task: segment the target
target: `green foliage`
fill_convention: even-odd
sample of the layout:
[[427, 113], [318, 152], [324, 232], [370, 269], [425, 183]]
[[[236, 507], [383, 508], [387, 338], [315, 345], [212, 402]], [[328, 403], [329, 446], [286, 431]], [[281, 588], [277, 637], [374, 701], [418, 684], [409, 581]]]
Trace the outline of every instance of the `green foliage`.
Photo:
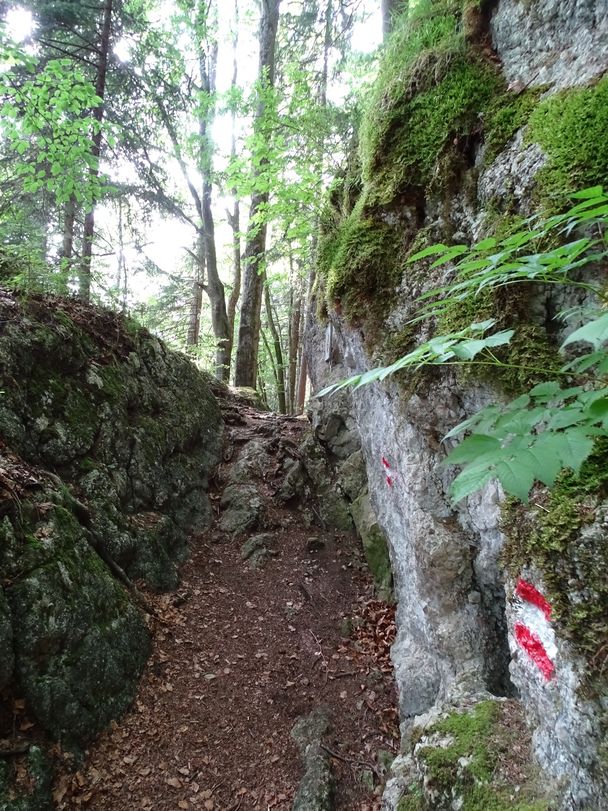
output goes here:
[[570, 190], [593, 184], [601, 184], [608, 188], [608, 140], [605, 135], [608, 130], [608, 77], [604, 77], [595, 86], [564, 90], [550, 96], [539, 104], [530, 117], [527, 141], [539, 143], [548, 156], [548, 164], [540, 170], [538, 177], [540, 202], [552, 210], [560, 209], [568, 198]]
[[91, 84], [80, 69], [68, 59], [54, 59], [41, 66], [25, 56], [12, 71], [0, 72], [0, 98], [3, 102], [0, 110], [3, 120], [3, 132], [14, 155], [13, 170], [22, 183], [23, 191], [31, 194], [43, 190], [51, 194], [58, 204], [67, 202], [72, 196], [81, 204], [90, 206], [99, 194], [99, 188], [92, 186], [90, 172], [97, 165], [91, 150], [91, 137], [100, 127], [90, 111], [100, 103]]
[[[545, 382], [549, 370], [565, 376], [573, 370], [588, 372], [596, 366], [601, 374], [608, 372], [608, 359], [603, 345], [608, 341], [608, 315], [586, 310], [587, 322], [564, 341], [562, 351], [572, 344], [591, 343], [594, 350], [556, 370], [549, 351], [549, 364], [523, 341], [505, 362], [494, 349], [511, 343], [515, 330], [503, 330], [490, 335], [484, 334], [497, 323], [492, 319], [464, 327], [461, 331], [436, 336], [388, 366], [373, 369], [322, 390], [321, 396], [348, 386], [357, 387], [381, 380], [404, 368], [442, 364], [471, 363], [506, 370], [517, 383], [535, 378], [542, 380], [528, 393], [508, 403], [488, 406], [450, 431], [445, 439], [472, 432], [448, 457], [447, 462], [464, 466], [451, 487], [452, 499], [460, 501], [496, 477], [506, 492], [525, 502], [535, 480], [552, 488], [562, 468], [578, 472], [593, 450], [595, 438], [608, 436], [608, 388], [597, 381], [595, 386], [575, 385], [564, 388], [556, 381]], [[608, 224], [608, 197], [600, 186], [571, 195], [577, 202], [568, 212], [541, 220], [534, 218], [526, 228], [502, 239], [486, 238], [473, 247], [437, 245], [425, 248], [410, 258], [411, 263], [439, 255], [430, 268], [455, 262], [455, 277], [448, 285], [430, 290], [419, 298], [422, 307], [412, 322], [445, 317], [455, 304], [464, 306], [490, 291], [523, 283], [561, 284], [581, 288], [603, 300], [603, 288], [580, 279], [580, 270], [608, 256], [603, 230]], [[592, 225], [594, 236], [580, 235], [562, 245], [561, 241]]]
[[413, 350], [387, 367], [373, 369], [365, 373], [341, 381], [322, 390], [317, 396], [324, 396], [348, 387], [358, 388], [376, 381], [381, 381], [390, 375], [409, 367], [418, 368], [424, 365], [444, 365], [448, 363], [458, 363], [471, 361], [484, 350], [507, 344], [513, 335], [513, 330], [498, 332], [484, 338], [484, 334], [495, 325], [495, 321], [489, 320], [484, 322], [474, 323], [458, 332], [439, 336], [419, 345]]
[[532, 486], [537, 479], [549, 487], [553, 486], [561, 469], [568, 468], [577, 472], [591, 453], [597, 436], [608, 435], [608, 388], [586, 391], [581, 385], [562, 390], [557, 382], [540, 383], [529, 392], [505, 405], [493, 405], [487, 407], [449, 432], [448, 438], [472, 431], [447, 458], [447, 463], [463, 465], [463, 469], [452, 484], [451, 493], [454, 500], [458, 501], [480, 488], [492, 478], [498, 478], [506, 492], [526, 502]]

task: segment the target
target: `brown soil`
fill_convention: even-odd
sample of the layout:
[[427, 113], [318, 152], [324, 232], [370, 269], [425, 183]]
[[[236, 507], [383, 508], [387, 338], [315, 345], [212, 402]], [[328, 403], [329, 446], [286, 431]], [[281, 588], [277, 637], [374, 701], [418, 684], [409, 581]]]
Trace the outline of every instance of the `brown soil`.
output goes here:
[[[327, 710], [332, 728], [326, 742], [336, 780], [336, 808], [345, 811], [378, 809], [382, 769], [377, 759], [378, 750], [397, 750], [396, 708], [388, 652], [394, 630], [392, 608], [373, 599], [370, 577], [365, 570], [358, 542], [351, 536], [304, 525], [301, 511], [275, 506], [271, 497], [278, 483], [271, 472], [258, 485], [268, 504], [264, 530], [277, 533], [279, 555], [257, 571], [241, 558], [240, 549], [247, 536], [228, 539], [215, 526], [192, 542], [193, 557], [183, 566], [181, 589], [173, 595], [147, 596], [155, 607], [153, 650], [132, 711], [97, 741], [76, 773], [66, 768], [58, 779], [55, 798], [59, 809], [87, 808], [96, 811], [175, 811], [179, 809], [246, 810], [289, 809], [303, 769], [290, 732], [297, 718], [320, 706]], [[219, 515], [219, 500], [227, 469], [249, 438], [279, 436], [296, 444], [306, 427], [304, 422], [266, 414], [227, 404], [227, 456], [234, 456], [220, 472], [213, 501]], [[350, 637], [344, 636], [344, 619], [355, 618], [356, 632]]]

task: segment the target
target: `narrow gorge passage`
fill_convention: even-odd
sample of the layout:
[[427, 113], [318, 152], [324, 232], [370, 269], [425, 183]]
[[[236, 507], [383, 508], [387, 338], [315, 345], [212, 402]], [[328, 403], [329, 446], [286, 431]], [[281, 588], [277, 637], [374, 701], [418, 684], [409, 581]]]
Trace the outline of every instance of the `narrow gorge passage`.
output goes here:
[[[346, 811], [378, 809], [383, 766], [377, 752], [396, 753], [398, 741], [396, 704], [388, 652], [394, 629], [392, 607], [375, 600], [359, 542], [351, 534], [321, 530], [313, 505], [281, 505], [276, 493], [282, 485], [281, 458], [286, 453], [296, 457], [298, 444], [308, 429], [307, 422], [227, 405], [224, 461], [213, 484], [214, 526], [192, 540], [192, 556], [183, 567], [180, 589], [171, 595], [146, 595], [154, 607], [154, 648], [132, 710], [94, 743], [77, 773], [66, 770], [57, 783], [55, 795], [59, 809], [87, 808], [97, 811], [204, 809], [290, 809], [304, 770], [291, 731], [298, 719], [321, 707], [330, 722], [322, 746], [330, 761], [335, 783], [334, 807]], [[230, 532], [238, 523], [252, 526], [245, 532]], [[231, 503], [226, 496], [229, 487], [239, 491]], [[274, 466], [262, 467], [261, 458], [274, 460]]]

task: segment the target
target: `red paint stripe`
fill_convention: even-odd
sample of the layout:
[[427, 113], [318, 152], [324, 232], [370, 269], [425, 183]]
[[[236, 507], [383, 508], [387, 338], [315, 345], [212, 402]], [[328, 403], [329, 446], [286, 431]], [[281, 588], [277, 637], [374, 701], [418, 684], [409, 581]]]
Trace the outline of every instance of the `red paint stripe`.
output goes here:
[[381, 460], [382, 464], [386, 469], [390, 469], [390, 465], [387, 459], [383, 456], [382, 456]]
[[554, 665], [547, 653], [539, 637], [535, 634], [526, 626], [521, 623], [515, 623], [514, 632], [517, 643], [519, 644], [537, 666], [543, 675], [548, 682], [554, 675], [555, 670]]
[[541, 610], [547, 620], [551, 621], [552, 609], [550, 604], [541, 592], [531, 583], [520, 578], [515, 588], [516, 594], [524, 600], [534, 605]]
[[393, 479], [390, 475], [386, 475], [386, 481], [388, 486], [391, 487], [393, 486]]

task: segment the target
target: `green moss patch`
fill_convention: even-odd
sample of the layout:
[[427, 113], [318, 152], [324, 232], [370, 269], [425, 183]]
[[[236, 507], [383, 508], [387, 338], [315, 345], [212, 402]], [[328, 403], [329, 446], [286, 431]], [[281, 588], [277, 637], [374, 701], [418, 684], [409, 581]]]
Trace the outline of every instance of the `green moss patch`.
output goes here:
[[538, 143], [547, 154], [549, 163], [537, 174], [539, 202], [551, 210], [562, 208], [571, 190], [599, 184], [608, 185], [608, 179], [608, 76], [592, 87], [568, 89], [552, 95], [540, 103], [530, 116], [527, 140]]
[[518, 95], [514, 94], [504, 93], [497, 97], [489, 106], [486, 117], [485, 126], [485, 137], [486, 151], [484, 157], [486, 164], [491, 163], [520, 129], [526, 125], [538, 104], [543, 88], [534, 88], [524, 91]]
[[327, 300], [340, 308], [351, 322], [368, 320], [375, 315], [379, 316], [388, 310], [395, 297], [395, 289], [400, 279], [404, 261], [403, 237], [396, 226], [373, 218], [366, 213], [362, 201], [332, 233], [327, 235], [322, 247], [322, 256], [325, 263]]
[[[390, 124], [378, 124], [375, 130], [373, 115], [367, 120], [370, 133], [367, 137], [368, 154], [363, 155], [364, 178], [368, 186], [369, 201], [390, 205], [400, 193], [412, 187], [425, 188], [434, 185], [440, 188], [444, 185], [445, 175], [457, 161], [452, 153], [467, 148], [466, 140], [473, 135], [481, 133], [482, 125], [480, 114], [503, 88], [503, 81], [494, 68], [472, 55], [458, 55], [446, 58], [445, 75], [433, 86], [408, 98], [407, 93], [393, 109], [379, 108], [375, 111], [379, 118], [392, 116]], [[438, 172], [444, 149], [448, 151], [442, 172]]]
[[500, 702], [489, 700], [481, 702], [468, 712], [454, 712], [425, 731], [424, 735], [415, 751], [415, 756], [425, 775], [425, 792], [432, 792], [434, 798], [432, 803], [414, 789], [402, 802], [400, 809], [421, 811], [425, 809], [451, 807], [452, 799], [459, 798], [461, 811], [547, 811], [547, 802], [539, 798], [535, 783], [536, 776], [531, 765], [529, 739], [520, 707], [516, 701]]

